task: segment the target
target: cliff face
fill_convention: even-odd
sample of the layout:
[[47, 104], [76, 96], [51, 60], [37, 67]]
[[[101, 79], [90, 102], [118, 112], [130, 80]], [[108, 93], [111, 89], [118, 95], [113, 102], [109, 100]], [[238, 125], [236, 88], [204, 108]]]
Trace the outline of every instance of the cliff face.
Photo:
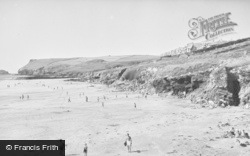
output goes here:
[[59, 59], [48, 59], [30, 60], [30, 62], [25, 66], [20, 69], [19, 69], [18, 73], [21, 75], [46, 76], [69, 77], [77, 77], [87, 73], [90, 72], [100, 71], [114, 68], [133, 65], [138, 64], [141, 62], [152, 60], [153, 60], [159, 57], [155, 56], [147, 56], [149, 55], [142, 56], [133, 55], [129, 56], [107, 56], [103, 57], [87, 58], [81, 58]]
[[9, 74], [9, 72], [4, 70], [0, 70], [0, 75], [5, 75]]
[[121, 56], [111, 57], [111, 56], [96, 58], [83, 58], [61, 59], [54, 59], [34, 60], [30, 61], [27, 65], [19, 70], [19, 74], [60, 76], [77, 77], [82, 81], [99, 82], [115, 87], [120, 90], [125, 90], [136, 91], [145, 94], [156, 93], [163, 96], [171, 95], [190, 98], [195, 103], [199, 103], [205, 106], [213, 106], [222, 105], [220, 106], [232, 105], [236, 106], [250, 104], [250, 38], [240, 40], [227, 42], [220, 44], [216, 44], [211, 47], [197, 50], [190, 53], [178, 56], [166, 57], [144, 56]]

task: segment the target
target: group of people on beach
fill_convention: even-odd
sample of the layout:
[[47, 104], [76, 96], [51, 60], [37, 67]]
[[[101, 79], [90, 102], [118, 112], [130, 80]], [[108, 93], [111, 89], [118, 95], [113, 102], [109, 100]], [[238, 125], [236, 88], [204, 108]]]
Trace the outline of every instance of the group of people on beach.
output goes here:
[[[127, 138], [125, 139], [124, 146], [126, 146], [129, 153], [132, 151], [132, 139], [130, 135], [129, 134], [128, 132], [127, 134]], [[84, 156], [87, 156], [88, 151], [88, 147], [86, 142], [83, 149], [83, 152]]]
[[[25, 98], [26, 97], [22, 94], [20, 97], [20, 99], [24, 100]], [[29, 95], [26, 96], [27, 100], [29, 100]]]
[[[127, 136], [124, 143], [124, 146], [126, 146], [129, 153], [132, 151], [132, 139], [130, 135], [129, 134], [128, 132], [127, 135]], [[86, 142], [83, 149], [83, 152], [84, 156], [87, 156], [88, 151], [88, 147]], [[98, 98], [97, 96], [97, 102], [101, 101], [100, 100], [99, 96]], [[105, 100], [108, 98], [104, 95], [103, 98]], [[137, 108], [136, 103], [134, 103], [134, 108]], [[104, 102], [102, 102], [102, 107], [104, 107]], [[125, 97], [128, 98], [128, 96], [126, 93]], [[116, 97], [117, 99], [117, 94]], [[147, 98], [146, 96], [145, 98]]]
[[[125, 143], [124, 141], [124, 146], [126, 146], [129, 153], [130, 151], [131, 153], [132, 147], [132, 139], [130, 135], [128, 134], [130, 133], [127, 133]], [[86, 142], [83, 149], [84, 156], [87, 156], [88, 152], [88, 146]], [[21, 100], [25, 99], [25, 95], [22, 94], [20, 97], [20, 99], [23, 99]], [[85, 96], [85, 101], [87, 102], [89, 101], [88, 96]], [[107, 101], [105, 100], [109, 99], [104, 95], [103, 96], [103, 100]], [[84, 96], [84, 93], [80, 93], [79, 96], [82, 97]], [[134, 107], [136, 110], [137, 106], [136, 103], [134, 103]], [[97, 101], [99, 102], [101, 101], [99, 97], [97, 97]], [[104, 106], [104, 101], [101, 102], [102, 106], [103, 108]], [[69, 96], [68, 101], [69, 102], [71, 102], [71, 98]], [[29, 95], [26, 95], [27, 100], [28, 99], [30, 98]], [[128, 94], [125, 94], [125, 97], [128, 98]], [[59, 87], [54, 87], [56, 88], [52, 88], [55, 89], [59, 89]], [[144, 97], [147, 98], [147, 94], [145, 94]], [[67, 90], [66, 94], [69, 95], [69, 93]], [[117, 98], [117, 95], [115, 95], [115, 98]], [[45, 86], [45, 84], [42, 85]], [[9, 85], [8, 87], [10, 87]]]
[[233, 126], [229, 132], [227, 132], [227, 136], [232, 138], [236, 137], [237, 138], [245, 138], [250, 139], [250, 137], [248, 133], [244, 130], [239, 130], [241, 129], [236, 130]]

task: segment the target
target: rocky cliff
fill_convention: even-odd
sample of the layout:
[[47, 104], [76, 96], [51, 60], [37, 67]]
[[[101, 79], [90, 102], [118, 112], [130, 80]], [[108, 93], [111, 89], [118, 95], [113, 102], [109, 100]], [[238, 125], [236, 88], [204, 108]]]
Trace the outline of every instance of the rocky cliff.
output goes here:
[[4, 70], [0, 70], [0, 75], [5, 75], [9, 74], [9, 72]]
[[250, 104], [250, 38], [216, 44], [210, 47], [193, 51], [189, 53], [176, 56], [166, 57], [144, 56], [121, 56], [111, 57], [111, 56], [96, 58], [83, 58], [61, 59], [54, 59], [32, 60], [24, 67], [19, 70], [19, 74], [38, 75], [46, 75], [74, 77], [78, 77], [81, 81], [100, 82], [115, 87], [120, 90], [127, 90], [140, 92], [144, 95], [157, 93], [162, 96], [172, 95], [181, 98], [190, 98], [194, 103], [198, 103], [205, 107], [207, 106], [212, 107], [223, 106], [221, 107], [231, 106], [246, 105]]

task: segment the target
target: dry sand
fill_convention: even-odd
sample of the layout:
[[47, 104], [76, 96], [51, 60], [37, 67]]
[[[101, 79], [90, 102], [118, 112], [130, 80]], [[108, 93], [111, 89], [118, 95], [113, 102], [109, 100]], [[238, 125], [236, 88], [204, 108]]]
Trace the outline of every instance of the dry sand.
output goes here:
[[[186, 156], [210, 156], [214, 155], [237, 156], [239, 155], [244, 156], [250, 155], [250, 146], [242, 147], [236, 142], [236, 138], [222, 138], [221, 136], [233, 126], [237, 129], [244, 129], [249, 133], [250, 111], [237, 107], [233, 107], [224, 109], [220, 108], [214, 109], [202, 108], [189, 102], [189, 100], [168, 97], [162, 98], [155, 95], [147, 98], [136, 98], [140, 94], [128, 93], [127, 99], [125, 92], [117, 92], [112, 88], [108, 88], [104, 85], [79, 82], [71, 82], [60, 79], [55, 79], [51, 80], [4, 80], [0, 81], [0, 135], [1, 140], [8, 139], [16, 139], [33, 140], [62, 139], [66, 140], [66, 155], [71, 156], [82, 155], [84, 143], [88, 143], [89, 150], [88, 156], [124, 156], [128, 155], [155, 156], [177, 156], [181, 155]], [[126, 132], [129, 132], [133, 141], [132, 153], [128, 153], [123, 144], [126, 137]], [[85, 96], [78, 94], [83, 93], [89, 97], [89, 103], [85, 102]], [[228, 122], [231, 126], [217, 126]], [[23, 101], [19, 98], [22, 94], [26, 97]], [[96, 102], [99, 95], [101, 102]], [[109, 99], [103, 100], [104, 95]], [[136, 103], [137, 109], [134, 108], [134, 102]], [[28, 94], [30, 99], [25, 99]], [[69, 96], [71, 100], [70, 104], [68, 101]], [[104, 101], [104, 108], [101, 106]], [[11, 86], [9, 89], [7, 85]], [[244, 139], [238, 139], [244, 141]]]

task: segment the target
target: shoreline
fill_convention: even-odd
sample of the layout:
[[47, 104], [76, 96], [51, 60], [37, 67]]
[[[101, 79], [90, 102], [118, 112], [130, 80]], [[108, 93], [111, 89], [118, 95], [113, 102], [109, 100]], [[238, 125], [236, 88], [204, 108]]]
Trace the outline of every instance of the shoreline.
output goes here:
[[[203, 108], [197, 105], [193, 104], [188, 100], [169, 97], [165, 98], [159, 97], [155, 95], [149, 95], [146, 99], [141, 97], [140, 94], [129, 92], [112, 92], [115, 88], [110, 87], [100, 84], [64, 81], [63, 79], [38, 79], [34, 80], [6, 80], [0, 82], [0, 103], [2, 103], [0, 111], [0, 122], [2, 126], [0, 135], [1, 139], [29, 139], [33, 140], [46, 139], [66, 139], [66, 155], [81, 155], [84, 143], [88, 142], [89, 154], [95, 156], [102, 155], [106, 156], [113, 155], [127, 155], [127, 150], [123, 143], [128, 131], [133, 140], [132, 152], [128, 155], [143, 155], [147, 156], [156, 155], [221, 155], [226, 156], [232, 154], [236, 155], [250, 152], [249, 148], [243, 148], [236, 143], [235, 138], [224, 138], [222, 137], [232, 126], [238, 129], [244, 129], [249, 132], [248, 122], [250, 122], [250, 111], [236, 107], [232, 107], [229, 109], [220, 108], [214, 109]], [[25, 99], [21, 101], [18, 97], [24, 93]], [[8, 82], [12, 86], [9, 88], [5, 87]], [[88, 96], [89, 101], [85, 103], [85, 96]], [[29, 95], [30, 99], [26, 99], [26, 95]], [[100, 102], [97, 101], [97, 97], [100, 97]], [[133, 107], [135, 102], [138, 108]], [[67, 102], [70, 96], [71, 102]], [[102, 99], [105, 94], [106, 100]], [[103, 101], [104, 107], [100, 106]], [[221, 126], [228, 123], [228, 126]], [[126, 99], [126, 93], [129, 95]]]

